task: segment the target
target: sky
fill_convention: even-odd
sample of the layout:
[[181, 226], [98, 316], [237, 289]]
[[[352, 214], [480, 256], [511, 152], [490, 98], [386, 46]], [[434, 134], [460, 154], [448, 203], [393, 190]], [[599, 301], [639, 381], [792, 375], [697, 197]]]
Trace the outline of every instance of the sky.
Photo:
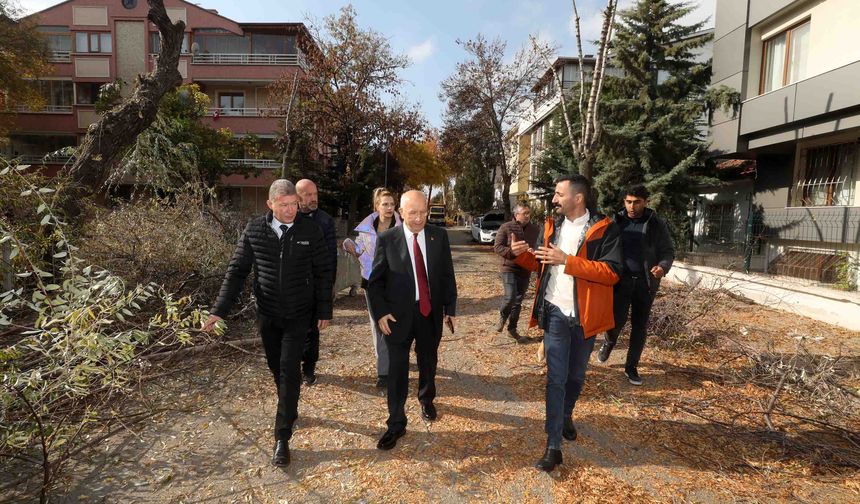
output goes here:
[[[380, 32], [389, 40], [394, 52], [410, 56], [411, 65], [400, 73], [405, 82], [403, 90], [406, 99], [419, 104], [431, 126], [441, 128], [444, 105], [438, 97], [441, 82], [451, 75], [457, 62], [466, 59], [466, 54], [456, 41], [475, 38], [479, 33], [490, 39], [498, 37], [507, 42], [507, 50], [510, 55], [529, 42], [529, 34], [559, 47], [558, 55], [576, 56], [575, 39], [572, 21], [572, 5], [570, 0], [352, 0], [360, 26]], [[324, 17], [335, 13], [349, 2], [332, 0], [198, 0], [201, 7], [217, 10], [222, 15], [239, 22], [302, 22], [316, 24]], [[606, 0], [577, 0], [583, 25], [584, 41], [598, 39], [601, 23], [600, 11], [606, 4]], [[688, 22], [707, 21], [705, 27], [713, 27], [714, 0], [690, 0], [697, 10], [689, 16]], [[27, 14], [58, 4], [60, 0], [16, 0]], [[620, 8], [633, 4], [635, 0], [620, 0]], [[589, 47], [584, 47], [584, 53], [592, 53]]]

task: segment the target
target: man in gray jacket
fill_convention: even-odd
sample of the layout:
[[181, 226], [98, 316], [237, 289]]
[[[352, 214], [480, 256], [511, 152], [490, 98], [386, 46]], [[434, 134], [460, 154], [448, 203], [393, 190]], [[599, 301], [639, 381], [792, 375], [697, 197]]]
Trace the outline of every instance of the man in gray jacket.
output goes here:
[[607, 361], [627, 320], [629, 311], [631, 320], [630, 342], [626, 358], [625, 374], [631, 384], [641, 386], [643, 382], [638, 372], [638, 365], [645, 345], [647, 326], [653, 301], [662, 279], [668, 272], [674, 260], [674, 246], [666, 222], [647, 206], [649, 194], [644, 185], [635, 185], [625, 190], [624, 209], [616, 213], [615, 220], [621, 230], [624, 266], [620, 281], [615, 285], [613, 303], [615, 327], [607, 332], [607, 336], [598, 353], [597, 360], [602, 363]]

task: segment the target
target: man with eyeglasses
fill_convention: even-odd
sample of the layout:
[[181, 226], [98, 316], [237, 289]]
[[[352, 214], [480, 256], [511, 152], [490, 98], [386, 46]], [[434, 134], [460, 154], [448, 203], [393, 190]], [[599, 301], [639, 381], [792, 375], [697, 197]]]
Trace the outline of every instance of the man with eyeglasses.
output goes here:
[[227, 269], [218, 298], [202, 330], [209, 332], [226, 315], [243, 288], [246, 278], [253, 268], [258, 322], [268, 364], [277, 387], [278, 401], [274, 432], [275, 445], [272, 463], [277, 466], [286, 466], [290, 463], [289, 444], [296, 418], [302, 376], [300, 366], [308, 326], [315, 313], [320, 331], [327, 327], [332, 317], [332, 290], [334, 265], [327, 250], [323, 232], [312, 219], [297, 217], [299, 206], [295, 184], [280, 178], [271, 185], [267, 205], [270, 210], [267, 214], [250, 220], [239, 239], [235, 251]]

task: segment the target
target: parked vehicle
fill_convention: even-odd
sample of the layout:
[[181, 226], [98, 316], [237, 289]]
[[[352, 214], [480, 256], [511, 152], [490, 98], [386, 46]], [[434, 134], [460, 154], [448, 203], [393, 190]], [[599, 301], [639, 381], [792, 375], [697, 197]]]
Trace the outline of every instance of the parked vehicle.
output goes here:
[[481, 243], [493, 243], [499, 228], [505, 221], [504, 214], [497, 212], [491, 212], [480, 217], [473, 223], [472, 230], [472, 236], [474, 241]]
[[444, 227], [446, 226], [445, 207], [442, 205], [430, 205], [429, 211], [428, 222], [433, 225]]

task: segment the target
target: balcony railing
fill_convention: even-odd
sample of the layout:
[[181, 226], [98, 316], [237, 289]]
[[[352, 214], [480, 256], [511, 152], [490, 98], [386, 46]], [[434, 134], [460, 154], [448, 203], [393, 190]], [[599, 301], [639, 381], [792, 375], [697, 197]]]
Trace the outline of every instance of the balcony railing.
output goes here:
[[20, 113], [35, 113], [58, 114], [70, 114], [74, 111], [71, 105], [47, 105], [39, 109], [33, 109], [27, 106], [19, 106], [14, 109]]
[[67, 63], [71, 62], [71, 51], [64, 51], [52, 50], [49, 59], [50, 62]]
[[207, 116], [214, 117], [238, 116], [241, 117], [284, 117], [284, 115], [278, 108], [209, 108], [206, 113]]
[[192, 56], [192, 64], [215, 65], [289, 65], [300, 66], [305, 69], [307, 68], [306, 59], [302, 53], [292, 54], [252, 54], [230, 53], [199, 53]]
[[228, 167], [236, 167], [249, 166], [255, 168], [266, 169], [281, 168], [281, 162], [273, 159], [227, 159], [225, 165]]
[[33, 164], [39, 165], [44, 164], [61, 164], [65, 165], [74, 159], [74, 156], [62, 155], [53, 155], [47, 154], [43, 155], [37, 154], [21, 154], [23, 155], [11, 156], [2, 156], [9, 159], [16, 159], [18, 163], [23, 165], [28, 164], [32, 165]]

